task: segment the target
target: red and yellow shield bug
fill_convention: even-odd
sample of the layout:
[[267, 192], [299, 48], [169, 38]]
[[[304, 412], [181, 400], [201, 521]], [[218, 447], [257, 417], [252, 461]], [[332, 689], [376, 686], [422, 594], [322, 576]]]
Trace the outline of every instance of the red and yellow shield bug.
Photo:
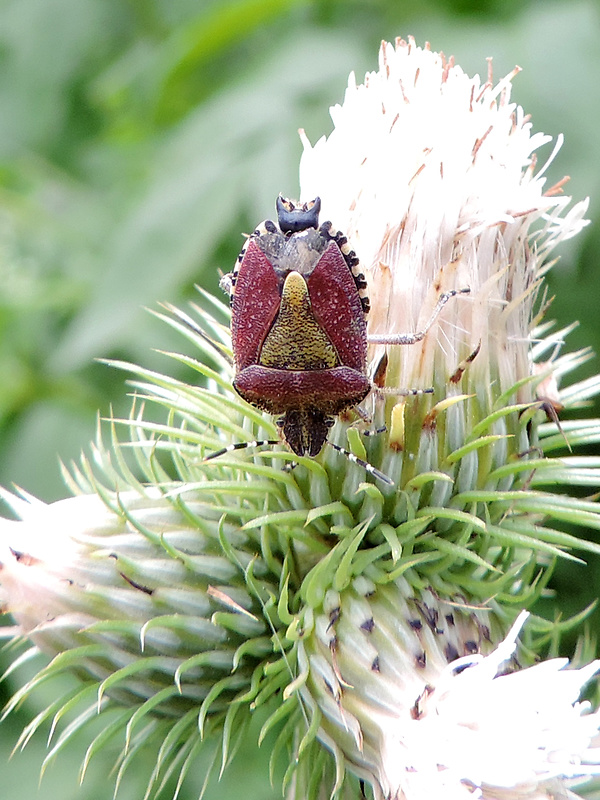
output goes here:
[[[344, 234], [334, 229], [330, 221], [319, 225], [320, 197], [306, 203], [295, 203], [280, 196], [277, 200], [277, 224], [270, 220], [263, 222], [248, 238], [238, 258], [234, 271], [222, 277], [221, 286], [230, 296], [232, 311], [231, 332], [235, 371], [234, 388], [243, 399], [257, 408], [280, 417], [278, 424], [289, 447], [298, 456], [317, 456], [327, 440], [328, 433], [337, 415], [358, 405], [373, 388], [367, 373], [367, 317], [369, 310], [366, 281], [357, 257]], [[390, 344], [410, 344], [421, 340], [442, 307], [455, 291], [441, 295], [431, 320], [420, 333], [379, 337], [376, 341]], [[385, 483], [391, 480], [371, 466], [332, 444]], [[211, 458], [233, 449], [259, 443], [239, 443], [212, 454]], [[420, 394], [423, 390], [403, 390], [397, 394]]]

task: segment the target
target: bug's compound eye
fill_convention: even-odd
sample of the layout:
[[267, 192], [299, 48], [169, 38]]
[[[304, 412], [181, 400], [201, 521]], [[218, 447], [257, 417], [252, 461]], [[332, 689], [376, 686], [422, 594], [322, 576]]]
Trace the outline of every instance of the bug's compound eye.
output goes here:
[[331, 428], [333, 427], [335, 423], [335, 419], [332, 417], [328, 417], [326, 418], [325, 418], [324, 422], [327, 428]]
[[284, 234], [290, 234], [305, 230], [309, 228], [317, 228], [319, 215], [321, 207], [321, 200], [317, 196], [314, 200], [304, 203], [296, 203], [279, 195], [276, 202], [279, 227]]
[[275, 423], [278, 428], [282, 429], [284, 425], [285, 421], [285, 417], [282, 416], [277, 419], [276, 419]]

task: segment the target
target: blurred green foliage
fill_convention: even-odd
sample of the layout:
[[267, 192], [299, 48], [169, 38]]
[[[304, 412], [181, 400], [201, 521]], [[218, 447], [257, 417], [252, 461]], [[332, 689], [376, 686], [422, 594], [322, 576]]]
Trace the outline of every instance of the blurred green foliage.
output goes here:
[[[487, 71], [486, 56], [493, 56], [497, 78], [519, 64], [524, 71], [515, 81], [513, 98], [532, 114], [534, 129], [566, 136], [565, 146], [549, 171], [549, 184], [570, 173], [568, 192], [576, 198], [600, 195], [600, 50], [600, 10], [591, 0], [280, 0], [2, 0], [0, 16], [0, 484], [15, 482], [46, 500], [65, 495], [57, 461], [73, 459], [94, 435], [97, 413], [127, 412], [125, 376], [93, 360], [98, 357], [117, 357], [164, 369], [154, 348], [179, 348], [183, 344], [143, 309], [167, 300], [184, 303], [197, 283], [217, 292], [218, 270], [228, 270], [241, 246], [241, 233], [269, 214], [278, 191], [296, 195], [300, 145], [296, 129], [305, 128], [312, 142], [331, 130], [327, 107], [341, 100], [350, 70], [361, 79], [365, 71], [376, 68], [379, 40], [412, 34], [449, 54], [469, 73]], [[571, 348], [591, 345], [600, 353], [597, 286], [600, 227], [596, 224], [565, 248], [550, 281], [556, 300], [551, 314], [563, 325], [578, 317], [581, 325], [568, 342]], [[49, 782], [45, 797], [89, 797], [93, 779], [78, 794], [74, 771], [63, 780]], [[26, 771], [20, 758], [12, 798], [33, 797], [37, 768]], [[264, 778], [245, 796], [277, 797]], [[576, 566], [561, 579], [579, 586]], [[571, 592], [574, 609], [591, 597]], [[592, 204], [589, 219], [597, 221], [598, 203]], [[111, 796], [104, 785], [93, 797]]]

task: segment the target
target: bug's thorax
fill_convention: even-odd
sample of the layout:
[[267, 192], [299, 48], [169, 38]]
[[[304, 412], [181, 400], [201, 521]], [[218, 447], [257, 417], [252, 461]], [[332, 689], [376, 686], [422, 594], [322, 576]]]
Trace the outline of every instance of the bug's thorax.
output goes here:
[[255, 241], [270, 262], [279, 281], [283, 284], [288, 274], [293, 271], [297, 272], [308, 279], [329, 243], [318, 230], [313, 228], [285, 235], [276, 229], [270, 230], [270, 226], [267, 221], [255, 236]]

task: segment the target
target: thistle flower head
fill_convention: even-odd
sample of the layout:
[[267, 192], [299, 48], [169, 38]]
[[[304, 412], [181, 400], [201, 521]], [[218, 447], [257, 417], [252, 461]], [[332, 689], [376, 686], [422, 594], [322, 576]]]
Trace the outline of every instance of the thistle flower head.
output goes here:
[[[345, 230], [365, 266], [372, 291], [371, 334], [388, 334], [417, 331], [425, 325], [441, 291], [469, 286], [470, 296], [448, 307], [421, 348], [388, 348], [388, 358], [397, 365], [389, 371], [397, 386], [446, 385], [462, 359], [477, 351], [469, 370], [471, 386], [489, 402], [490, 383], [500, 395], [530, 373], [530, 340], [533, 306], [550, 251], [561, 241], [575, 235], [585, 224], [586, 200], [564, 213], [571, 199], [561, 195], [557, 187], [547, 189], [544, 169], [538, 169], [536, 151], [552, 139], [532, 130], [532, 124], [521, 108], [510, 101], [511, 81], [518, 69], [494, 85], [490, 69], [487, 81], [469, 77], [458, 65], [412, 41], [381, 45], [378, 73], [369, 73], [359, 86], [352, 74], [343, 104], [331, 109], [335, 130], [312, 147], [306, 138], [300, 172], [303, 196], [320, 195], [324, 213]], [[373, 347], [373, 365], [379, 362], [383, 346]], [[524, 400], [533, 398], [531, 383], [522, 394]]]
[[[145, 399], [168, 409], [165, 424], [149, 422], [137, 400], [129, 420], [114, 420], [111, 449], [98, 440], [93, 460], [72, 468], [67, 482], [81, 496], [53, 506], [5, 494], [21, 522], [3, 522], [2, 601], [27, 636], [54, 659], [15, 696], [11, 709], [40, 682], [68, 668], [85, 677], [80, 713], [69, 726], [70, 736], [98, 712], [115, 706], [132, 708], [105, 730], [123, 735], [119, 775], [153, 736], [158, 756], [147, 791], [156, 793], [177, 767], [183, 780], [209, 731], [222, 736], [222, 766], [226, 765], [251, 711], [264, 704], [271, 712], [261, 734], [278, 730], [273, 759], [285, 750], [291, 762], [283, 781], [289, 798], [320, 798], [324, 792], [359, 792], [352, 775], [370, 784], [376, 800], [549, 797], [566, 791], [566, 780], [595, 772], [589, 744], [599, 719], [576, 699], [598, 665], [569, 671], [562, 660], [526, 667], [571, 622], [529, 620], [519, 656], [514, 656], [517, 610], [530, 607], [545, 591], [555, 560], [598, 547], [559, 530], [562, 521], [599, 529], [597, 503], [553, 492], [551, 487], [599, 484], [599, 461], [564, 451], [596, 434], [593, 423], [574, 420], [559, 425], [555, 414], [599, 393], [599, 377], [559, 388], [589, 353], [561, 354], [563, 334], [540, 322], [544, 307], [541, 283], [554, 247], [584, 226], [585, 201], [570, 208], [557, 187], [546, 189], [535, 151], [547, 141], [510, 100], [510, 76], [496, 84], [470, 78], [441, 55], [402, 41], [382, 47], [379, 69], [358, 86], [352, 76], [343, 105], [333, 108], [334, 131], [312, 147], [306, 140], [301, 169], [302, 196], [322, 198], [323, 216], [345, 232], [366, 273], [370, 296], [368, 373], [374, 388], [364, 407], [337, 420], [330, 441], [353, 452], [352, 462], [327, 445], [317, 458], [297, 457], [284, 447], [252, 452], [227, 447], [276, 437], [273, 420], [234, 394], [227, 311], [219, 301], [203, 298], [214, 307], [160, 315], [204, 353], [204, 360], [174, 355], [200, 375], [200, 387], [134, 366], [137, 390]], [[23, 732], [22, 745], [48, 717], [56, 724], [77, 705], [71, 697], [54, 702]], [[361, 458], [391, 478], [392, 487], [365, 472]], [[114, 431], [125, 423], [133, 465]], [[359, 429], [363, 420], [379, 433], [362, 442]], [[434, 391], [407, 398], [407, 389]], [[224, 446], [224, 457], [204, 459]]]

